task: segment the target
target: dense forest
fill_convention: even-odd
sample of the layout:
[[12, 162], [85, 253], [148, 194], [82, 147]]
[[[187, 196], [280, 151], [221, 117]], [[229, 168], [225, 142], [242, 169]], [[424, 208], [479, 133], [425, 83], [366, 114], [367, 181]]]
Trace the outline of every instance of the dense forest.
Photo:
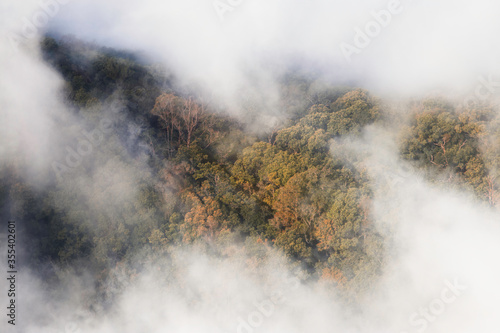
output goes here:
[[[44, 181], [43, 187], [35, 185], [24, 178], [22, 156], [14, 163], [0, 165], [0, 205], [22, 224], [25, 263], [44, 269], [47, 284], [57, 283], [59, 276], [56, 267], [88, 272], [105, 282], [112, 268], [130, 265], [139, 252], [153, 257], [158, 253], [168, 253], [171, 247], [194, 246], [205, 252], [231, 257], [230, 244], [240, 244], [256, 266], [268, 249], [279, 250], [296, 266], [303, 269], [302, 279], [320, 281], [333, 286], [348, 300], [357, 299], [374, 287], [391, 253], [391, 232], [379, 230], [373, 222], [373, 177], [367, 170], [368, 157], [362, 154], [358, 159], [345, 158], [341, 153], [349, 141], [361, 137], [367, 127], [396, 125], [399, 157], [435, 186], [464, 190], [481, 205], [498, 208], [500, 204], [500, 123], [493, 106], [476, 100], [464, 105], [436, 96], [413, 100], [402, 106], [409, 110], [409, 117], [364, 89], [338, 86], [295, 72], [282, 76], [279, 106], [284, 113], [279, 122], [257, 132], [248, 125], [253, 105], [238, 116], [198, 93], [196, 87], [178, 84], [177, 78], [166, 69], [131, 53], [104, 48], [69, 37], [57, 38], [45, 37], [41, 44], [43, 59], [65, 80], [60, 93], [72, 115], [82, 127], [75, 129], [72, 121], [62, 118], [60, 131], [74, 138], [60, 147], [64, 153], [39, 175]], [[92, 142], [92, 154], [84, 157], [84, 140]]]

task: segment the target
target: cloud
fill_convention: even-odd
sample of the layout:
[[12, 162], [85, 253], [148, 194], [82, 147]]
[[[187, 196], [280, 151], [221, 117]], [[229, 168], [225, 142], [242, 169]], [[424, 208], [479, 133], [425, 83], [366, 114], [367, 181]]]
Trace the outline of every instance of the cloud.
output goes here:
[[[306, 3], [298, 1], [213, 1], [197, 0], [164, 2], [149, 0], [138, 2], [109, 1], [105, 3], [90, 0], [66, 4], [48, 27], [53, 31], [74, 34], [109, 45], [141, 50], [158, 57], [178, 72], [180, 77], [196, 81], [223, 98], [230, 99], [241, 89], [251, 89], [252, 82], [247, 79], [249, 74], [266, 82], [258, 91], [264, 94], [275, 86], [267, 78], [279, 73], [272, 72], [296, 58], [307, 64], [319, 64], [325, 76], [336, 81], [356, 81], [372, 89], [392, 92], [412, 93], [438, 88], [464, 89], [475, 83], [479, 74], [498, 74], [497, 60], [500, 50], [493, 38], [500, 25], [494, 13], [498, 11], [498, 3], [488, 0], [473, 2], [444, 0], [432, 1], [393, 0], [379, 1], [311, 1]], [[351, 62], [346, 61], [340, 47], [344, 42], [355, 46], [357, 28], [365, 34], [372, 28], [369, 44], [351, 57]], [[214, 7], [218, 2], [228, 6], [222, 17]], [[396, 12], [389, 12], [390, 8], [397, 8]]]

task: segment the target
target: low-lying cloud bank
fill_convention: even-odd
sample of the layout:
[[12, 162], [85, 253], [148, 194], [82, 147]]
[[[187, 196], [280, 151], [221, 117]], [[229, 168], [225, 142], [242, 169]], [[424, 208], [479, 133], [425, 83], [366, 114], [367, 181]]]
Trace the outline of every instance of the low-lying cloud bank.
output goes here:
[[496, 305], [500, 297], [500, 289], [497, 283], [500, 273], [494, 262], [500, 251], [497, 240], [500, 235], [498, 224], [499, 213], [475, 206], [464, 195], [447, 192], [432, 187], [416, 176], [406, 175], [386, 192], [378, 192], [375, 200], [376, 214], [381, 227], [395, 230], [391, 257], [378, 287], [364, 300], [356, 313], [349, 312], [333, 291], [323, 284], [302, 282], [301, 269], [291, 269], [283, 257], [267, 249], [261, 263], [252, 262], [238, 246], [227, 250], [231, 255], [225, 259], [200, 253], [195, 250], [176, 250], [164, 255], [144, 255], [137, 259], [137, 267], [143, 267], [135, 271], [115, 269], [108, 282], [107, 290], [113, 290], [112, 303], [103, 308], [92, 308], [92, 283], [81, 278], [68, 275], [67, 284], [50, 293], [42, 293], [34, 271], [32, 277], [25, 271], [20, 283], [23, 287], [20, 302], [24, 314], [20, 318], [20, 326], [26, 332], [135, 332], [143, 330], [157, 332], [318, 332], [445, 332], [496, 331]]

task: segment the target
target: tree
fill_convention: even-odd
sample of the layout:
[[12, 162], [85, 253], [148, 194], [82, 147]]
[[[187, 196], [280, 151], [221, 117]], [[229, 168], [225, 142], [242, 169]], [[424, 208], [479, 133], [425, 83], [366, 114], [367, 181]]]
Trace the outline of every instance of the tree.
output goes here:
[[494, 170], [490, 156], [494, 156], [489, 147], [495, 147], [489, 141], [485, 123], [492, 117], [489, 110], [455, 110], [451, 105], [439, 100], [426, 100], [417, 106], [412, 122], [406, 131], [402, 146], [402, 157], [418, 162], [422, 166], [431, 170], [437, 171], [437, 175], [447, 173], [447, 182], [457, 179], [458, 183], [473, 190], [479, 198], [488, 200], [490, 204], [494, 205], [497, 187], [488, 169]]
[[212, 241], [222, 230], [229, 230], [230, 222], [224, 219], [219, 203], [215, 199], [210, 197], [206, 197], [201, 200], [195, 195], [191, 193], [187, 193], [187, 199], [193, 202], [191, 210], [185, 215], [184, 222], [181, 226], [181, 232], [183, 232], [183, 240], [188, 243], [201, 238], [201, 239], [206, 238]]
[[335, 197], [334, 201], [328, 212], [326, 218], [320, 219], [316, 230], [315, 235], [319, 242], [317, 247], [321, 250], [330, 250], [340, 254], [344, 252], [352, 250], [360, 245], [360, 238], [362, 235], [362, 226], [365, 219], [364, 213], [359, 204], [359, 195], [356, 189], [350, 189], [346, 192], [338, 192]]
[[188, 147], [193, 143], [196, 131], [197, 137], [203, 143], [204, 149], [213, 144], [221, 135], [218, 131], [214, 129], [217, 120], [214, 114], [208, 112], [208, 107], [204, 104], [199, 104], [191, 97], [186, 99], [171, 94], [165, 93], [157, 98], [155, 105], [151, 112], [160, 118], [162, 126], [166, 131], [166, 136], [167, 142], [171, 145], [176, 136], [179, 145], [184, 144]]
[[331, 104], [330, 108], [333, 113], [331, 115], [327, 127], [327, 132], [334, 136], [346, 134], [350, 132], [357, 132], [360, 128], [373, 122], [379, 118], [380, 112], [378, 102], [365, 91], [360, 89], [358, 89], [347, 93]]

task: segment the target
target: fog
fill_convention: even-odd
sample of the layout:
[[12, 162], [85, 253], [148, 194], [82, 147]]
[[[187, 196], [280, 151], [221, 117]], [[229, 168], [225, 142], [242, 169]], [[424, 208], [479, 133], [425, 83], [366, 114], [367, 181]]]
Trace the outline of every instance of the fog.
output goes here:
[[[141, 52], [146, 61], [159, 62], [174, 71], [183, 84], [195, 85], [234, 115], [243, 114], [242, 99], [254, 99], [265, 122], [283, 116], [279, 106], [278, 80], [288, 69], [299, 67], [335, 84], [355, 84], [391, 100], [441, 92], [446, 95], [479, 98], [477, 86], [489, 80], [488, 97], [495, 97], [498, 85], [500, 46], [497, 42], [499, 2], [484, 0], [473, 2], [444, 0], [358, 1], [163, 1], [42, 1], [4, 1], [0, 5], [0, 26], [5, 33], [0, 43], [0, 165], [18, 165], [20, 175], [35, 186], [43, 187], [54, 172], [53, 162], [63, 160], [68, 146], [75, 147], [83, 130], [92, 131], [102, 125], [101, 120], [121, 117], [111, 103], [102, 107], [102, 118], [86, 122], [72, 116], [61, 92], [63, 79], [41, 59], [38, 43], [42, 34], [70, 34], [102, 45]], [[361, 138], [332, 143], [331, 154], [366, 170], [374, 186], [373, 218], [382, 234], [388, 234], [384, 273], [377, 285], [354, 310], [346, 306], [331, 286], [306, 280], [303, 271], [275, 250], [262, 245], [263, 262], [251, 263], [247, 245], [228, 243], [224, 258], [203, 254], [196, 248], [170, 248], [160, 255], [142, 251], [134, 260], [141, 269], [113, 268], [110, 280], [102, 282], [111, 291], [106, 306], [98, 307], [94, 292], [95, 283], [90, 276], [77, 276], [70, 270], [54, 267], [64, 284], [52, 290], [43, 290], [41, 273], [25, 267], [19, 276], [20, 295], [19, 332], [351, 332], [367, 333], [382, 332], [498, 332], [496, 307], [500, 299], [500, 270], [495, 263], [500, 253], [499, 211], [477, 204], [468, 193], [438, 188], [412, 167], [399, 159], [394, 128], [368, 127]], [[132, 220], [124, 208], [137, 194], [137, 180], [151, 177], [144, 154], [131, 158], [113, 132], [104, 132], [104, 139], [59, 185], [89, 205], [88, 218], [103, 216], [113, 222], [109, 232]], [[373, 37], [365, 35], [376, 15], [382, 23]], [[71, 211], [64, 199], [57, 197], [59, 209]], [[7, 332], [13, 331], [3, 320], [0, 327]], [[6, 244], [2, 238], [1, 253], [5, 253]], [[47, 20], [39, 18], [45, 7]], [[361, 38], [358, 28], [365, 32]]]
[[[499, 10], [497, 2], [484, 0], [474, 2], [445, 0], [435, 1], [294, 1], [205, 1], [199, 0], [158, 2], [150, 0], [138, 3], [134, 1], [109, 1], [104, 3], [96, 1], [74, 1], [62, 7], [47, 29], [76, 35], [108, 45], [143, 50], [168, 62], [183, 78], [196, 80], [222, 97], [229, 98], [240, 88], [253, 89], [247, 85], [249, 72], [265, 85], [258, 91], [263, 95], [273, 86], [268, 76], [277, 75], [284, 66], [298, 62], [303, 66], [314, 65], [329, 79], [337, 81], [352, 81], [380, 92], [413, 94], [431, 89], [452, 89], [463, 90], [475, 85], [479, 75], [499, 75], [497, 61], [500, 50], [493, 37], [500, 26], [495, 14]], [[354, 53], [343, 52], [341, 46], [347, 44], [359, 49]], [[355, 33], [358, 29], [368, 35], [364, 38]]]

